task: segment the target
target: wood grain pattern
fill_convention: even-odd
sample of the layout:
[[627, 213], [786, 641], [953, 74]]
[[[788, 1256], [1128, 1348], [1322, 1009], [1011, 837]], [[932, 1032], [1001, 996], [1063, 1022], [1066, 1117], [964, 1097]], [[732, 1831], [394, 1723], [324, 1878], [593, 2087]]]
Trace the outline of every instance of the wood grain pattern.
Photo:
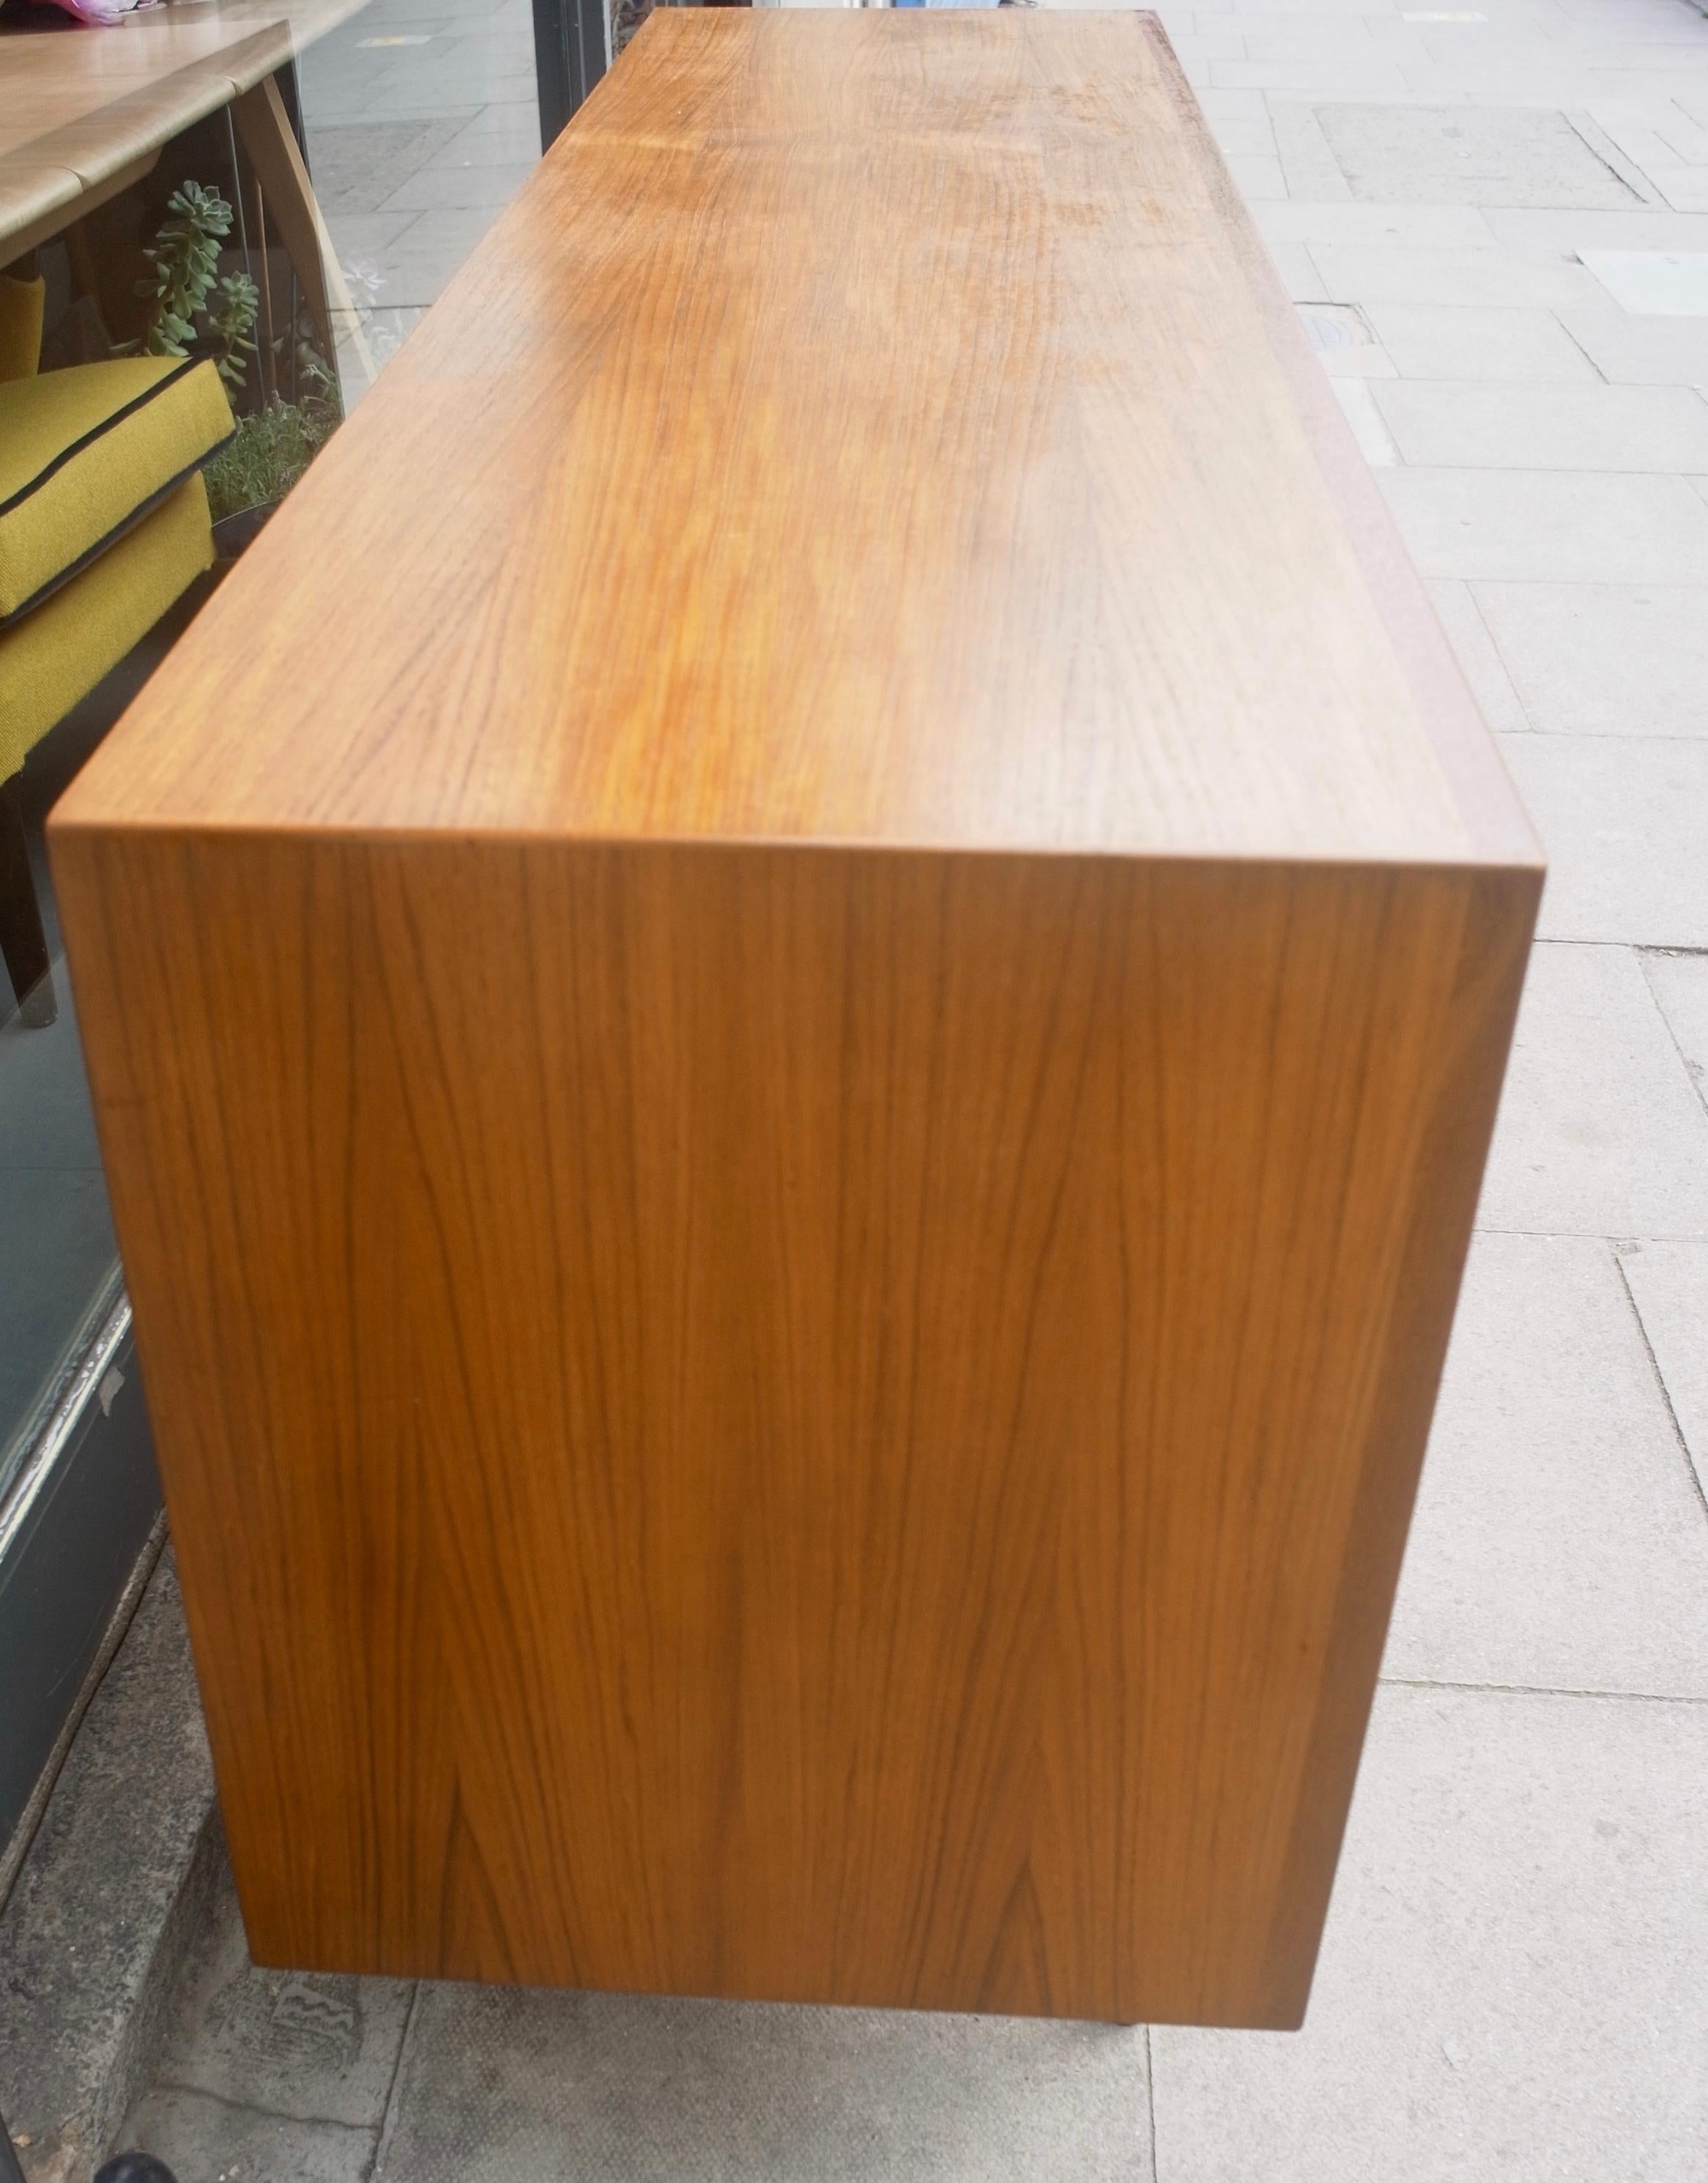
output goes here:
[[1302, 2012], [1392, 1594], [1540, 881], [1528, 831], [1152, 22], [1132, 16], [661, 13], [59, 808], [53, 845], [101, 1125], [245, 1918], [263, 1961], [673, 1991], [1278, 2026]]
[[[1367, 475], [1154, 25], [1134, 14], [987, 25], [959, 11], [891, 25], [759, 9], [651, 25], [374, 391], [212, 610], [208, 639], [174, 653], [130, 719], [122, 770], [97, 772], [78, 793], [90, 817], [111, 780], [127, 818], [203, 825], [463, 827], [613, 836], [830, 839], [1254, 855], [1528, 856], [1529, 838]], [[1484, 769], [1471, 796], [1447, 779], [1465, 751]]]
[[0, 236], [4, 238], [3, 258], [8, 266], [19, 262], [40, 242], [56, 232], [64, 219], [76, 218], [75, 202], [83, 193], [79, 177], [68, 168], [7, 159], [0, 164]]
[[[0, 31], [0, 248], [8, 260], [57, 230], [42, 225], [42, 206], [30, 207], [30, 178], [48, 169], [74, 173], [89, 196], [71, 218], [114, 193], [114, 179], [129, 168], [143, 172], [169, 140], [277, 71], [308, 45], [357, 11], [366, 0], [199, 0], [194, 8], [147, 9], [121, 19], [95, 38], [20, 26]], [[14, 169], [25, 179], [24, 186], [13, 186]]]

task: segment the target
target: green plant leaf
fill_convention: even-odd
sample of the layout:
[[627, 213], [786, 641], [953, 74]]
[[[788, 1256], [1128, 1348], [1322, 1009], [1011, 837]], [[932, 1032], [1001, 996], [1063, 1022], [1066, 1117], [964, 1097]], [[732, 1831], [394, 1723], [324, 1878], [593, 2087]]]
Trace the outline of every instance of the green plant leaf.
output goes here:
[[[144, 256], [152, 269], [152, 277], [137, 283], [136, 293], [155, 302], [142, 344], [150, 353], [186, 354], [185, 344], [195, 337], [195, 320], [208, 313], [209, 295], [215, 284], [220, 242], [230, 233], [233, 209], [219, 192], [189, 179], [175, 190], [167, 203], [168, 215]], [[247, 327], [241, 325], [235, 292], [229, 308], [237, 314], [230, 326], [214, 328], [228, 360]], [[234, 282], [242, 282], [253, 292], [247, 275], [234, 275], [220, 285], [222, 292]]]

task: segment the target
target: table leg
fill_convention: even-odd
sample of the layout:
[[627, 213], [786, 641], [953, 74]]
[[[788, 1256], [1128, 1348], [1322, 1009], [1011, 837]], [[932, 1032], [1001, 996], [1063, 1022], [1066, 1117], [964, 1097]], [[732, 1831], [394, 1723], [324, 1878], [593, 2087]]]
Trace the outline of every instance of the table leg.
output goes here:
[[49, 969], [49, 956], [28, 853], [17, 775], [0, 785], [0, 947], [25, 1025], [43, 1028], [57, 1020], [57, 999]]
[[330, 369], [336, 369], [336, 325], [341, 320], [363, 371], [371, 382], [376, 370], [300, 151], [275, 81], [269, 76], [237, 98], [232, 108], [236, 124], [266, 203], [302, 286]]

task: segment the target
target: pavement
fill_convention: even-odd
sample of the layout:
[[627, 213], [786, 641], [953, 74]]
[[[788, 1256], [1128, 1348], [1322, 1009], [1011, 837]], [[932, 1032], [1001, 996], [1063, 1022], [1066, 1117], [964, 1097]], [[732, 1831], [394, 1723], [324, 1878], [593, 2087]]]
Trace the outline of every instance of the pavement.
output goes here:
[[225, 1914], [224, 1843], [214, 1807], [212, 1770], [170, 1552], [155, 1566], [129, 1628], [80, 1724], [0, 1919], [0, 2103], [26, 2183], [87, 2183], [135, 2098], [152, 2083], [165, 2041], [178, 2035], [172, 2001], [182, 1994], [181, 1969]]
[[506, 1991], [255, 1972], [225, 1894], [159, 2070], [128, 2127], [191, 2183], [557, 2183], [557, 2180], [907, 2183], [1698, 2183], [1708, 2171], [1708, 21], [1685, 0], [1501, 0], [1417, 8], [1384, 0], [1247, 0], [1160, 11], [1545, 839], [1552, 869], [1439, 1411], [1306, 2026], [1295, 2036], [1109, 2028]]
[[338, 365], [347, 409], [361, 400], [374, 369], [382, 369], [538, 161], [541, 142], [530, 0], [368, 0], [368, 4], [299, 56], [299, 91], [315, 192], [360, 322], [362, 342], [340, 317]]

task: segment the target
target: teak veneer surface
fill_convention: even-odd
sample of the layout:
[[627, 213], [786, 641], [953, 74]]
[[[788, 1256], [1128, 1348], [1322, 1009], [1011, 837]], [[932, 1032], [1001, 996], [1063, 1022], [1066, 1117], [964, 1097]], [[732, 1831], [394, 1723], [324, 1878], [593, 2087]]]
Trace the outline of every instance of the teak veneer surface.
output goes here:
[[660, 11], [72, 789], [52, 829], [64, 918], [232, 1851], [252, 1949], [266, 1962], [682, 1992], [1282, 2025], [1304, 2009], [1449, 1325], [1540, 880], [1533, 841], [1373, 491], [1152, 19], [1024, 11]]
[[301, 487], [291, 508], [143, 695], [119, 747], [77, 790], [80, 819], [686, 838], [753, 837], [1341, 857], [1528, 853], [1528, 842], [1426, 603], [1152, 18], [945, 14], [899, 24], [761, 10], [667, 13], [596, 96]]

